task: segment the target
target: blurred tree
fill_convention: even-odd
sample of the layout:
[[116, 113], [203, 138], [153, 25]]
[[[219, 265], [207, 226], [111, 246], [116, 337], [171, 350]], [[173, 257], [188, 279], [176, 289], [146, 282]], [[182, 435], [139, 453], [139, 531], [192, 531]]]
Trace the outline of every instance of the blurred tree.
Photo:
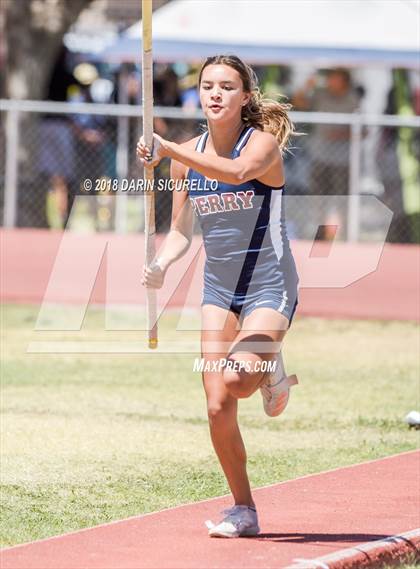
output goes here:
[[1, 0], [5, 21], [5, 37], [6, 43], [5, 66], [6, 77], [3, 86], [4, 92], [0, 95], [7, 98], [24, 99], [40, 99], [44, 96], [51, 69], [57, 57], [62, 45], [63, 36], [78, 17], [81, 11], [93, 1], [91, 0]]

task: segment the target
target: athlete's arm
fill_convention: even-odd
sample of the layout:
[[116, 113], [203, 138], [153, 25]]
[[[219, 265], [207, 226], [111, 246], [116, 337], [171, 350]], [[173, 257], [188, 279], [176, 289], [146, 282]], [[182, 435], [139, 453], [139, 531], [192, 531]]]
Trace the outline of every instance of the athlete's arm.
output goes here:
[[[174, 189], [172, 200], [172, 210], [171, 227], [162, 249], [158, 254], [159, 260], [159, 265], [165, 270], [175, 261], [185, 254], [191, 243], [192, 236], [193, 214], [191, 205], [188, 196], [188, 192], [186, 188], [178, 191]], [[172, 159], [170, 169], [170, 176], [172, 180], [185, 180], [186, 169], [183, 165]]]
[[[276, 160], [280, 160], [280, 152], [274, 136], [265, 132], [254, 130], [240, 156], [234, 159], [221, 157], [195, 151], [191, 146], [182, 145], [162, 139], [159, 135], [154, 135], [156, 144], [152, 165], [157, 164], [161, 158], [167, 156], [198, 172], [209, 179], [215, 179], [225, 183], [237, 185], [262, 176], [266, 173]], [[145, 164], [144, 158], [147, 154], [147, 150], [142, 143], [138, 149], [138, 154]]]
[[[142, 284], [148, 287], [159, 288], [163, 285], [165, 274], [169, 266], [185, 254], [190, 247], [192, 236], [192, 228], [193, 222], [192, 209], [188, 197], [187, 189], [178, 191], [174, 190], [172, 193], [172, 212], [171, 227], [162, 247], [149, 268], [144, 266]], [[172, 180], [185, 180], [186, 168], [179, 162], [172, 160], [170, 170], [170, 176]]]

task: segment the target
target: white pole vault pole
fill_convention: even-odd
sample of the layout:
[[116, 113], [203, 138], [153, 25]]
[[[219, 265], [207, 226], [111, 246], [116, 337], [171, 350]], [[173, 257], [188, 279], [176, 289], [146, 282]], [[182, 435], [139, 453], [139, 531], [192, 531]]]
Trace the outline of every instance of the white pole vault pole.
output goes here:
[[[152, 0], [142, 0], [142, 58], [143, 132], [146, 145], [152, 150], [153, 136], [153, 67], [152, 44]], [[144, 193], [145, 205], [145, 258], [146, 266], [150, 265], [155, 256], [155, 236], [156, 232], [155, 221], [155, 193], [153, 188], [154, 176], [154, 167], [145, 166], [146, 189]], [[146, 310], [147, 314], [148, 344], [151, 349], [156, 348], [158, 343], [156, 290], [148, 288]]]

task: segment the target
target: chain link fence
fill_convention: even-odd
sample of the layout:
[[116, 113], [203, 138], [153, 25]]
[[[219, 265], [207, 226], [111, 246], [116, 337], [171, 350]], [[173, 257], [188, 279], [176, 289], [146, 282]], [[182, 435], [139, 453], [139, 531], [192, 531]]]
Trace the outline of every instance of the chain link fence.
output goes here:
[[[76, 231], [101, 231], [138, 232], [143, 230], [143, 199], [136, 183], [143, 178], [143, 172], [135, 157], [136, 142], [142, 130], [141, 107], [121, 105], [68, 104], [64, 103], [1, 101], [0, 158], [0, 206], [3, 225], [10, 227], [66, 228]], [[291, 200], [286, 207], [290, 238], [312, 239], [373, 240], [380, 236], [381, 219], [375, 220], [375, 211], [363, 200], [354, 208], [346, 197], [374, 195], [394, 213], [387, 235], [388, 242], [420, 243], [419, 166], [419, 119], [414, 117], [343, 115], [336, 113], [291, 113], [298, 131], [304, 134], [294, 138], [289, 151], [285, 154], [286, 190], [288, 196], [317, 197], [311, 200]], [[181, 108], [155, 108], [155, 131], [167, 139], [182, 142], [201, 133], [205, 123], [201, 112], [186, 114]], [[156, 194], [156, 223], [158, 232], [167, 232], [170, 226], [172, 193], [159, 190]], [[169, 178], [169, 160], [164, 160], [155, 171], [155, 181]]]

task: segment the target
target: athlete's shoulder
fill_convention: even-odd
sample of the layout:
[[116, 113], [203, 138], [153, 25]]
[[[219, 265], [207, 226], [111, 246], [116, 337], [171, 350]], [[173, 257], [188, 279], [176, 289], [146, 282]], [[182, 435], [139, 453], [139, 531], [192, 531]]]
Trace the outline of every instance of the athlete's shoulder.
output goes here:
[[279, 146], [275, 136], [271, 133], [254, 128], [249, 138], [248, 143], [244, 147], [244, 152], [249, 152], [257, 149], [260, 154], [260, 152], [267, 153], [267, 152], [274, 153], [279, 152]]
[[255, 128], [254, 128], [250, 136], [250, 140], [254, 141], [258, 141], [258, 143], [263, 143], [269, 145], [274, 145], [278, 146], [275, 136], [271, 133]]
[[196, 146], [198, 142], [202, 135], [199, 135], [182, 143], [180, 145], [186, 148], [195, 149]]

